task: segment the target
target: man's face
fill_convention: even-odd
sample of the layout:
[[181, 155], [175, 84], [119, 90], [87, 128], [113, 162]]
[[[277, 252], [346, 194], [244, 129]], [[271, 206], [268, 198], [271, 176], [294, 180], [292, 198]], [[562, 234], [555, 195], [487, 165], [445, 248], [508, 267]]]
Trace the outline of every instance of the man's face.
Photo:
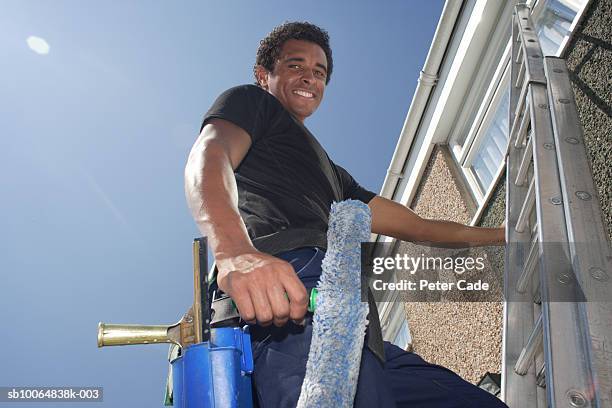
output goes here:
[[327, 60], [323, 49], [317, 44], [307, 41], [290, 39], [284, 43], [280, 56], [276, 63], [272, 72], [268, 72], [262, 67], [258, 67], [258, 79], [263, 88], [275, 96], [290, 113], [303, 123], [304, 119], [312, 114], [318, 107], [323, 97], [327, 75]]

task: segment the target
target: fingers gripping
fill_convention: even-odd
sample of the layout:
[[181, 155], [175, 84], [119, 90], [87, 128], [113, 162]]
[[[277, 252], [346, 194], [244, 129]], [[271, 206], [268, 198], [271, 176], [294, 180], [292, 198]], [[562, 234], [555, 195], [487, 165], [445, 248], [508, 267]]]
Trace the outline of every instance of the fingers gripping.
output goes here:
[[291, 264], [277, 258], [271, 257], [244, 272], [236, 270], [229, 273], [224, 280], [223, 290], [234, 300], [243, 320], [250, 324], [258, 323], [263, 326], [274, 324], [280, 327], [287, 323], [288, 318], [300, 323], [307, 311], [308, 298], [306, 289], [297, 276]]

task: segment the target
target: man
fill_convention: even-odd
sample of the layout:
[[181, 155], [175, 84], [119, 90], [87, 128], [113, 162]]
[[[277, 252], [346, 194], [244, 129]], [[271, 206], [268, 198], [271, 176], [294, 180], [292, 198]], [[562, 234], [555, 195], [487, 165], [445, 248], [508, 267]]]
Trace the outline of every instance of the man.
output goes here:
[[[314, 113], [321, 102], [334, 67], [327, 32], [309, 23], [286, 23], [274, 29], [260, 44], [254, 69], [257, 85], [238, 86], [223, 93], [205, 115], [200, 134], [191, 151], [185, 171], [186, 197], [201, 233], [207, 236], [216, 261], [218, 287], [234, 300], [243, 320], [252, 325], [255, 370], [253, 383], [261, 407], [292, 407], [298, 400], [312, 333], [311, 316], [307, 313], [308, 289], [316, 286], [326, 245], [326, 232], [331, 202], [352, 198], [367, 203], [372, 213], [372, 232], [407, 241], [480, 245], [504, 243], [504, 230], [470, 227], [451, 222], [422, 219], [408, 208], [363, 189], [342, 167], [335, 164], [304, 125], [305, 119]], [[366, 336], [355, 403], [358, 407], [424, 406], [457, 407], [480, 406], [505, 406], [499, 400], [463, 380], [445, 368], [428, 364], [415, 354], [406, 352], [388, 343], [375, 345], [380, 328], [370, 327]]]

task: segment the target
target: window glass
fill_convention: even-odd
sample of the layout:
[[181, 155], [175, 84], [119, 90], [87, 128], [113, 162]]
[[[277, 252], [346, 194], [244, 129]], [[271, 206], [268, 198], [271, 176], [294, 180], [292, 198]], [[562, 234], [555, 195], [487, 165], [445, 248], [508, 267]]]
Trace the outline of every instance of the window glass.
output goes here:
[[477, 151], [472, 162], [471, 168], [474, 172], [477, 180], [483, 192], [487, 191], [493, 182], [494, 177], [498, 170], [503, 160], [505, 155], [508, 137], [509, 105], [509, 99], [510, 89], [506, 87], [507, 89], [502, 97], [494, 116], [484, 134], [482, 143], [478, 146]]
[[494, 68], [499, 67], [499, 62], [505, 59], [505, 55], [509, 53], [510, 47], [509, 43], [504, 46], [509, 40], [510, 36], [508, 32], [508, 36], [504, 38], [504, 43], [495, 49], [494, 59], [495, 63], [491, 66], [484, 66], [478, 70], [472, 79], [471, 87], [476, 89], [470, 92], [476, 91], [475, 95], [479, 95], [479, 97], [469, 98], [466, 102], [466, 106], [462, 109], [467, 109], [467, 116], [463, 118], [453, 144], [457, 145], [461, 147], [463, 146], [470, 131], [471, 126], [477, 119], [478, 110], [483, 101], [487, 89], [492, 82], [499, 80], [499, 75]]
[[544, 55], [557, 55], [563, 42], [569, 35], [572, 24], [578, 13], [584, 6], [588, 0], [545, 0], [541, 10], [535, 18], [534, 22], [542, 50]]

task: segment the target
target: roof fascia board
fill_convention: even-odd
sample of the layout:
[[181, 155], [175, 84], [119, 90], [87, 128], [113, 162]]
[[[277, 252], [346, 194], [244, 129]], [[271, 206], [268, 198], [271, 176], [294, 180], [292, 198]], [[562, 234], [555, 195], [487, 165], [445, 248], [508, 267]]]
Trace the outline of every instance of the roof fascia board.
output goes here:
[[457, 19], [463, 7], [464, 1], [456, 0], [447, 0], [444, 7], [423, 68], [420, 74], [418, 82], [392, 158], [380, 193], [382, 197], [392, 198], [399, 179], [403, 177], [402, 172], [411, 145], [422, 115], [426, 107], [431, 91], [437, 82], [439, 68], [444, 58], [448, 44], [454, 31]]

